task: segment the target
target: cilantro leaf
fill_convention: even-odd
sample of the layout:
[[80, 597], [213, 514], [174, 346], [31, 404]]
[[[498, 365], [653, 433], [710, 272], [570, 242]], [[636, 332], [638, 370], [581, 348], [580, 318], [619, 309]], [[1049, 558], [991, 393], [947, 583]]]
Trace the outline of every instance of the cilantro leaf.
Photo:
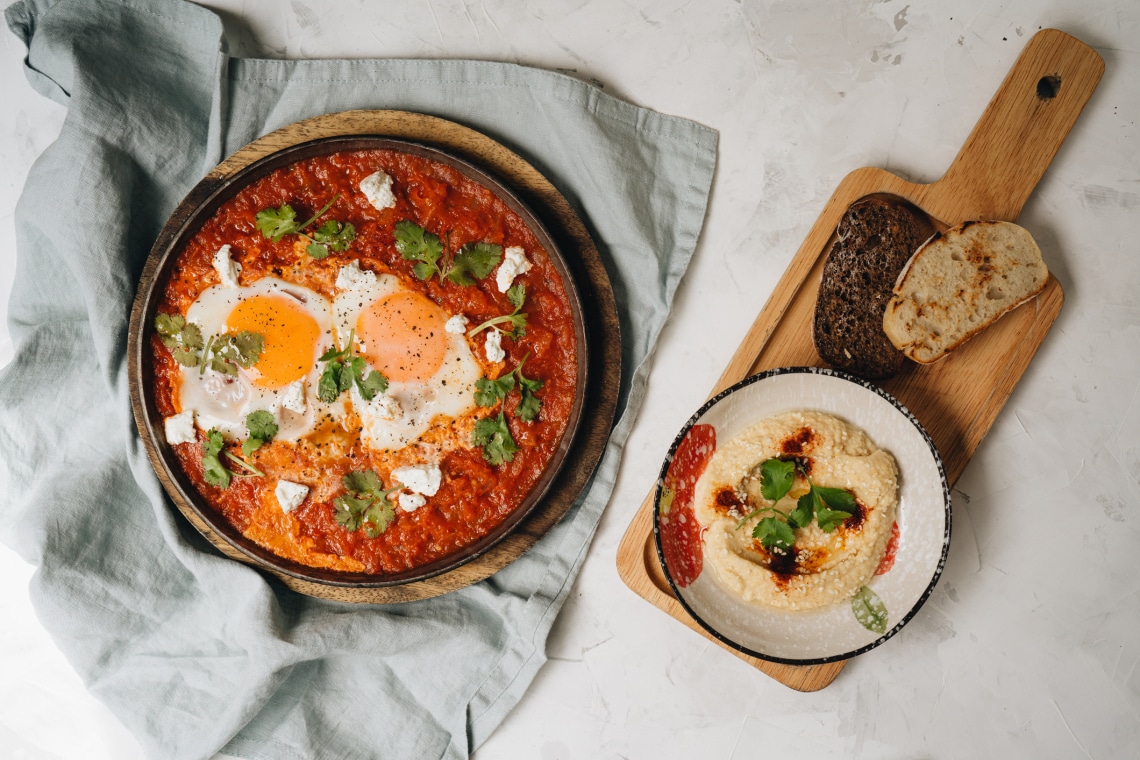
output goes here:
[[[473, 337], [483, 330], [493, 327], [512, 338], [517, 339], [525, 335], [528, 315], [520, 312], [525, 302], [526, 293], [525, 286], [520, 283], [510, 288], [507, 293], [508, 299], [515, 308], [511, 314], [494, 317], [482, 323], [468, 332], [468, 337]], [[509, 330], [499, 326], [504, 324], [509, 325]]]
[[362, 398], [368, 401], [387, 390], [388, 382], [382, 373], [374, 370], [365, 375], [368, 366], [363, 358], [355, 354], [354, 343], [354, 331], [350, 331], [344, 349], [331, 348], [322, 355], [319, 360], [325, 363], [317, 387], [318, 398], [326, 403], [332, 403], [355, 383]]
[[[753, 536], [761, 539], [765, 548], [771, 548], [765, 539], [774, 546], [780, 546], [790, 536], [788, 547], [794, 542], [793, 529], [807, 527], [814, 520], [822, 531], [830, 533], [854, 514], [858, 507], [854, 494], [847, 489], [818, 486], [805, 474], [809, 490], [797, 499], [797, 505], [787, 516], [775, 509], [765, 507], [755, 510], [737, 523], [737, 529], [743, 526], [748, 520], [761, 512], [770, 510], [785, 518], [785, 522], [774, 516], [762, 520], [766, 527], [755, 526]], [[775, 502], [783, 498], [791, 490], [798, 464], [773, 458], [763, 461], [759, 467], [761, 478], [761, 494], [766, 499]], [[773, 524], [782, 523], [787, 529], [787, 534]]]
[[442, 284], [446, 281], [466, 287], [487, 276], [502, 260], [502, 246], [485, 242], [469, 243], [451, 255], [450, 234], [446, 246], [439, 236], [426, 230], [410, 220], [403, 220], [396, 224], [394, 231], [396, 249], [405, 260], [418, 262], [412, 267], [416, 277], [425, 281], [437, 276]]
[[206, 439], [202, 442], [203, 452], [203, 473], [205, 481], [210, 484], [224, 489], [228, 488], [233, 474], [222, 464], [218, 454], [223, 450], [224, 442], [221, 432], [212, 428], [207, 432]]
[[350, 244], [355, 238], [356, 232], [353, 224], [334, 220], [329, 220], [324, 223], [313, 233], [312, 237], [315, 243], [323, 245], [333, 251], [339, 252], [347, 250]]
[[515, 373], [511, 372], [496, 379], [481, 378], [476, 381], [475, 402], [482, 407], [492, 407], [500, 401], [505, 399], [515, 385]]
[[516, 408], [515, 413], [517, 417], [525, 422], [532, 422], [536, 419], [541, 406], [541, 401], [531, 392], [524, 386], [521, 390], [521, 400]]
[[356, 378], [357, 387], [361, 397], [368, 401], [375, 397], [376, 395], [385, 393], [388, 387], [388, 382], [382, 373], [376, 370], [372, 370], [364, 379]]
[[238, 367], [247, 369], [253, 366], [260, 357], [264, 346], [264, 337], [258, 333], [243, 331], [239, 333], [213, 337], [207, 342], [204, 356], [208, 357], [208, 366], [215, 371], [236, 377]]
[[355, 227], [351, 223], [334, 220], [328, 220], [310, 235], [304, 232], [328, 211], [339, 197], [339, 192], [308, 220], [298, 223], [295, 210], [287, 203], [276, 209], [269, 208], [258, 212], [255, 217], [256, 225], [262, 235], [275, 243], [287, 235], [296, 234], [308, 241], [306, 251], [310, 257], [320, 260], [327, 257], [331, 251], [344, 251], [355, 238]]
[[187, 323], [181, 330], [179, 339], [182, 346], [192, 350], [197, 350], [204, 347], [204, 339], [199, 326], [193, 323]]
[[395, 517], [394, 506], [389, 498], [390, 494], [400, 488], [385, 489], [379, 475], [372, 469], [351, 471], [342, 477], [342, 484], [348, 492], [334, 499], [334, 519], [349, 531], [355, 531], [363, 527], [365, 534], [368, 538], [375, 538], [385, 531]]
[[318, 399], [326, 403], [330, 403], [335, 402], [341, 391], [338, 382], [339, 373], [337, 365], [331, 362], [326, 364], [318, 381], [317, 390]]
[[499, 415], [481, 419], [475, 424], [472, 437], [473, 444], [483, 448], [483, 457], [491, 464], [497, 466], [512, 461], [519, 449], [513, 438], [507, 425], [504, 412], [500, 411]]
[[785, 461], [772, 458], [761, 463], [761, 492], [764, 498], [774, 502], [779, 501], [789, 492], [793, 484], [794, 479], [795, 463], [791, 461]]
[[791, 526], [797, 528], [803, 528], [810, 524], [814, 517], [815, 513], [817, 499], [812, 492], [802, 495], [797, 502], [797, 507], [788, 514], [788, 521]]
[[877, 594], [867, 586], [863, 586], [852, 598], [851, 603], [853, 613], [858, 622], [870, 631], [882, 634], [886, 632], [888, 617], [888, 611], [885, 605]]
[[264, 349], [264, 338], [261, 334], [249, 331], [242, 331], [228, 338], [228, 357], [243, 368], [250, 368], [256, 363]]
[[[518, 381], [520, 400], [514, 411], [515, 416], [525, 422], [534, 422], [539, 412], [542, 401], [534, 394], [545, 385], [541, 380], [527, 378], [521, 373], [527, 357], [522, 360], [511, 372], [494, 379], [481, 378], [476, 381], [475, 400], [480, 407], [492, 407], [507, 398]], [[504, 406], [497, 417], [489, 417], [479, 420], [474, 427], [472, 438], [473, 444], [484, 448], [484, 458], [493, 465], [511, 461], [518, 448], [507, 425]]]
[[177, 344], [181, 333], [185, 325], [185, 320], [181, 315], [160, 313], [156, 315], [155, 322], [155, 330], [160, 336], [164, 345], [171, 346], [167, 341]]
[[368, 538], [375, 538], [384, 533], [395, 518], [394, 504], [385, 496], [383, 498], [375, 499], [366, 509], [363, 516], [364, 520], [363, 526], [365, 534]]
[[155, 320], [155, 329], [165, 347], [171, 351], [172, 357], [179, 365], [190, 367], [198, 366], [202, 361], [201, 350], [204, 346], [203, 336], [199, 327], [192, 323], [187, 323], [181, 315], [173, 314], [157, 314]]
[[334, 518], [337, 523], [350, 531], [355, 531], [359, 529], [363, 521], [364, 512], [371, 503], [371, 498], [359, 498], [346, 493], [333, 500], [334, 511]]
[[822, 501], [835, 510], [847, 512], [849, 516], [854, 513], [857, 507], [854, 495], [849, 491], [844, 489], [827, 487], [812, 485], [813, 490], [817, 492]]
[[465, 245], [456, 254], [446, 275], [448, 279], [460, 286], [468, 286], [474, 284], [475, 280], [485, 278], [501, 262], [503, 254], [501, 246], [482, 242]]
[[326, 258], [329, 254], [328, 246], [314, 242], [306, 246], [306, 252], [312, 259], [319, 260]]
[[852, 516], [851, 513], [840, 511], [835, 511], [822, 507], [817, 510], [816, 519], [820, 529], [827, 533], [831, 533], [846, 520]]
[[[817, 486], [812, 484], [812, 492], [817, 499], [816, 508], [816, 517], [819, 527], [825, 532], [830, 533], [847, 519], [852, 516], [857, 508], [856, 501], [852, 493], [844, 489]], [[827, 504], [829, 508], [824, 508], [823, 503]]]
[[544, 386], [543, 380], [532, 380], [524, 377], [521, 372], [522, 364], [515, 371], [518, 377], [521, 400], [515, 411], [516, 416], [526, 422], [533, 422], [536, 418], [541, 407], [541, 400], [534, 394]]
[[770, 550], [775, 549], [786, 552], [792, 548], [795, 540], [794, 532], [788, 524], [775, 517], [765, 517], [759, 521], [753, 530], [753, 537], [759, 539], [763, 547]]
[[275, 243], [280, 241], [284, 236], [300, 232], [301, 228], [296, 221], [296, 213], [292, 206], [286, 203], [275, 209], [269, 208], [258, 212], [255, 217], [256, 226], [263, 236]]
[[413, 269], [419, 279], [426, 280], [441, 272], [437, 264], [443, 253], [443, 247], [439, 237], [409, 220], [403, 220], [395, 225], [394, 231], [397, 250], [405, 260], [418, 261]]
[[375, 470], [356, 470], [348, 473], [342, 477], [342, 484], [348, 490], [359, 494], [376, 495], [383, 493], [383, 484]]
[[246, 416], [245, 423], [250, 436], [243, 442], [242, 449], [243, 454], [248, 457], [277, 434], [278, 426], [272, 414], [266, 410], [257, 410]]

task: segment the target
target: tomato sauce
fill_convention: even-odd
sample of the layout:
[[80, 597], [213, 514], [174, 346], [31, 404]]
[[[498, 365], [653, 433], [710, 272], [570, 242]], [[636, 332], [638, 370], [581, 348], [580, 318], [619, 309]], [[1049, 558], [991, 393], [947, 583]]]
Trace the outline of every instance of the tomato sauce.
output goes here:
[[875, 575], [882, 575], [890, 571], [893, 567], [896, 559], [900, 538], [900, 533], [897, 521], [892, 524], [891, 535], [879, 564], [876, 569]]
[[696, 485], [716, 450], [716, 431], [712, 425], [702, 424], [692, 426], [679, 446], [666, 473], [658, 519], [662, 551], [667, 569], [679, 587], [686, 587], [696, 580], [703, 568], [702, 529], [694, 514], [694, 494]]
[[[269, 275], [302, 285], [334, 300], [338, 270], [358, 258], [362, 269], [397, 275], [405, 288], [423, 294], [449, 314], [465, 314], [471, 327], [514, 310], [506, 295], [497, 290], [494, 273], [466, 288], [435, 277], [421, 281], [395, 247], [394, 225], [408, 219], [440, 237], [450, 251], [477, 242], [523, 247], [532, 268], [515, 280], [526, 285], [526, 335], [516, 340], [504, 337], [505, 373], [525, 359], [524, 376], [545, 383], [536, 394], [543, 404], [536, 420], [529, 424], [513, 415], [519, 399], [517, 390], [506, 399], [507, 422], [519, 450], [511, 461], [493, 467], [470, 441], [475, 419], [440, 420], [420, 440], [441, 453], [438, 463], [443, 473], [441, 489], [413, 513], [396, 508], [396, 517], [380, 536], [368, 539], [363, 530], [350, 531], [335, 522], [333, 500], [345, 492], [340, 479], [351, 470], [375, 469], [387, 487], [398, 486], [389, 477], [393, 468], [417, 462], [417, 445], [398, 451], [374, 451], [363, 444], [358, 426], [331, 420], [296, 443], [273, 440], [248, 457], [267, 477], [237, 478], [224, 490], [204, 482], [199, 442], [173, 446], [181, 466], [206, 502], [244, 535], [284, 557], [309, 565], [346, 571], [387, 574], [408, 570], [452, 555], [494, 530], [523, 502], [550, 463], [566, 430], [575, 398], [578, 351], [569, 296], [554, 264], [525, 222], [489, 190], [441, 163], [392, 150], [349, 151], [305, 160], [282, 168], [242, 189], [216, 212], [179, 253], [169, 278], [162, 286], [159, 313], [184, 314], [201, 292], [220, 281], [211, 263], [216, 250], [227, 243], [242, 266], [240, 279], [243, 286]], [[323, 218], [353, 223], [357, 235], [347, 250], [318, 260], [309, 257], [295, 234], [272, 243], [256, 228], [257, 212], [290, 203], [299, 222], [307, 219], [334, 197], [338, 198]], [[182, 411], [178, 395], [181, 369], [156, 335], [150, 340], [156, 406], [163, 417]], [[377, 211], [358, 188], [360, 181], [379, 169], [391, 176], [397, 205]], [[280, 479], [309, 485], [307, 500], [286, 516], [277, 503], [273, 490]], [[469, 340], [473, 354], [486, 370], [482, 333]], [[226, 449], [240, 455], [240, 443], [229, 442]], [[499, 409], [479, 409], [478, 416], [498, 413]]]

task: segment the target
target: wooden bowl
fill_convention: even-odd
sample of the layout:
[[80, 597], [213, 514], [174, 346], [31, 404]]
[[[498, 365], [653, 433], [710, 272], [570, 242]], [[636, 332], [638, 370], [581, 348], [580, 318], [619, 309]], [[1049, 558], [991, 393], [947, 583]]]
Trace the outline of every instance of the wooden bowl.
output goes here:
[[[455, 572], [485, 557], [523, 524], [550, 495], [555, 499], [559, 517], [569, 506], [585, 481], [578, 473], [568, 490], [560, 475], [565, 464], [593, 469], [601, 454], [596, 422], [577, 456], [573, 456], [588, 403], [599, 395], [591, 384], [591, 331], [576, 282], [586, 280], [591, 300], [597, 297], [597, 271], [583, 272], [583, 261], [569, 259], [539, 216], [511, 187], [465, 156], [425, 142], [390, 137], [384, 134], [327, 134], [278, 147], [279, 139], [261, 138], [275, 148], [257, 158], [247, 147], [250, 159], [237, 168], [210, 174], [187, 197], [172, 216], [152, 249], [137, 291], [130, 328], [129, 361], [130, 386], [136, 422], [151, 461], [174, 505], [223, 553], [268, 572], [301, 592], [351, 601], [382, 602], [428, 597], [479, 580], [518, 556], [535, 541], [516, 542], [514, 551], [471, 573]], [[162, 432], [162, 419], [149, 392], [154, 376], [148, 348], [161, 291], [182, 248], [215, 213], [241, 189], [280, 168], [305, 159], [339, 152], [361, 150], [395, 150], [442, 163], [492, 192], [525, 222], [547, 253], [563, 281], [570, 306], [578, 348], [577, 391], [566, 430], [545, 471], [519, 507], [491, 532], [455, 553], [411, 570], [385, 575], [339, 572], [305, 566], [282, 558], [246, 538], [205, 501], [182, 470]], [[308, 136], [314, 122], [328, 124], [333, 115], [285, 128], [296, 136]], [[615, 405], [604, 400], [599, 411], [608, 426]], [[424, 116], [431, 131], [454, 125]], [[379, 127], [394, 112], [354, 112], [375, 115]], [[602, 325], [607, 345], [616, 333], [610, 325]], [[602, 285], [602, 302], [613, 299], [606, 280]], [[451, 574], [457, 576], [438, 584], [424, 582]], [[585, 258], [596, 258], [597, 253], [590, 244]], [[606, 361], [613, 360], [613, 346], [608, 346]], [[584, 253], [575, 240], [575, 254]], [[388, 589], [411, 590], [386, 593]]]

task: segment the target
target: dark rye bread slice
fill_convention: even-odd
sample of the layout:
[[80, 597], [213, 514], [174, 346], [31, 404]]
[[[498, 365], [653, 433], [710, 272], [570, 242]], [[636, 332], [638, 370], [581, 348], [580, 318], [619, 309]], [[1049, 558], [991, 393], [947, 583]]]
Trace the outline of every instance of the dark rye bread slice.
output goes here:
[[916, 215], [904, 205], [876, 198], [869, 198], [854, 203], [846, 210], [837, 227], [837, 239], [829, 251], [823, 269], [813, 323], [813, 341], [820, 357], [832, 366], [869, 379], [885, 378], [899, 371], [905, 360], [904, 354], [893, 345], [883, 330], [883, 316], [898, 275], [923, 241], [923, 227]]

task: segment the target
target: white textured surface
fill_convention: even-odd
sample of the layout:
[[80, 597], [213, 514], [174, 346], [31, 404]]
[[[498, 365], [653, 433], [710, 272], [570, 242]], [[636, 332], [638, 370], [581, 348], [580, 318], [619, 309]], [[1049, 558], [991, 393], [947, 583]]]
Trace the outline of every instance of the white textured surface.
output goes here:
[[[694, 119], [721, 130], [720, 159], [705, 231], [658, 350], [643, 412], [631, 438], [614, 495], [582, 572], [547, 644], [549, 660], [522, 702], [477, 754], [478, 760], [516, 759], [750, 757], [788, 753], [814, 758], [1009, 757], [1140, 757], [1140, 410], [1136, 401], [1140, 374], [1140, 267], [1135, 230], [1139, 207], [1140, 3], [1111, 0], [971, 0], [917, 4], [903, 0], [832, 2], [811, 10], [799, 0], [746, 0], [508, 3], [504, 2], [208, 0], [224, 11], [233, 53], [277, 57], [387, 56], [488, 58], [561, 69], [643, 106]], [[678, 429], [703, 399], [841, 177], [858, 166], [879, 166], [921, 182], [942, 174], [1031, 33], [1048, 25], [1064, 29], [1096, 47], [1106, 60], [1107, 75], [1018, 221], [1034, 233], [1067, 295], [1060, 319], [956, 488], [953, 543], [943, 580], [916, 618], [890, 642], [850, 663], [833, 685], [815, 695], [792, 692], [690, 632], [629, 592], [616, 576], [615, 549]], [[0, 752], [12, 759], [132, 760], [141, 756], [132, 738], [83, 688], [36, 620], [26, 598], [31, 569], [8, 549], [0, 549]], [[22, 78], [22, 45], [4, 32], [0, 73], [0, 162], [0, 306], [6, 308], [15, 259], [12, 213], [29, 165], [58, 133], [64, 110], [36, 95]], [[12, 356], [6, 327], [0, 328], [0, 363]]]

